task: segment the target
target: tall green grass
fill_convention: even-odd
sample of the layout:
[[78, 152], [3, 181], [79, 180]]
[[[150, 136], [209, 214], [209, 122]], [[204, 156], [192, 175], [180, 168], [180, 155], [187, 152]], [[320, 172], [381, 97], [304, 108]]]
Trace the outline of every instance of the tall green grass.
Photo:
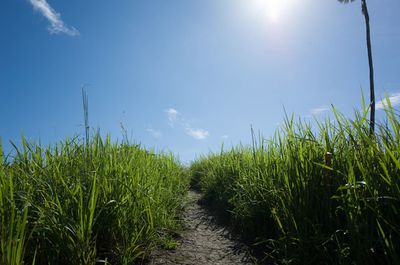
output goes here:
[[293, 117], [286, 118], [284, 126], [270, 139], [253, 136], [253, 146], [240, 146], [203, 157], [191, 164], [192, 184], [203, 190], [206, 199], [219, 209], [224, 210], [229, 221], [244, 238], [253, 242], [262, 253], [263, 259], [266, 263], [289, 264], [400, 264], [400, 125], [399, 118], [387, 101], [386, 120], [378, 126], [379, 130], [375, 137], [371, 137], [368, 130], [367, 109], [363, 112], [356, 112], [353, 119], [346, 118], [333, 108], [334, 120], [317, 121], [318, 129], [302, 121], [295, 122]]
[[52, 147], [46, 147], [36, 144], [29, 144], [22, 138], [22, 147], [16, 149], [17, 155], [10, 161], [6, 161], [0, 148], [0, 264], [8, 265], [17, 264], [131, 264], [145, 258], [150, 251], [170, 240], [171, 233], [177, 228], [177, 213], [180, 209], [182, 200], [188, 188], [188, 180], [184, 168], [169, 154], [155, 154], [136, 145], [112, 143], [109, 137], [102, 139], [98, 134], [86, 143], [78, 139], [68, 139]]

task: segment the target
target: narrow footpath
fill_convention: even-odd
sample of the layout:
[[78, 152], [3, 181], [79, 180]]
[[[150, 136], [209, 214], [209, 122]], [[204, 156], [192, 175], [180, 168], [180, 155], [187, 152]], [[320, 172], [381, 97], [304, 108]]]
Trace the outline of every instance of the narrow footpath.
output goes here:
[[202, 195], [191, 190], [188, 195], [188, 199], [183, 213], [184, 229], [179, 240], [176, 249], [172, 250], [159, 250], [154, 253], [149, 264], [154, 265], [170, 265], [174, 264], [183, 265], [248, 265], [253, 264], [250, 260], [245, 247], [231, 239], [230, 233], [222, 227], [216, 224], [206, 210], [198, 202]]

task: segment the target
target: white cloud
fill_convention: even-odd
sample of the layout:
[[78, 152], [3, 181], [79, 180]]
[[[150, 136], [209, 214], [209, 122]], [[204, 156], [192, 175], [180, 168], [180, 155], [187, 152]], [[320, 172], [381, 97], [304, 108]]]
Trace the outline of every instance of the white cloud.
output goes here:
[[173, 108], [169, 108], [164, 111], [166, 113], [169, 126], [173, 128], [177, 126], [185, 131], [186, 134], [194, 138], [194, 139], [201, 140], [205, 139], [209, 136], [209, 132], [207, 130], [200, 128], [193, 128], [193, 127], [190, 122], [187, 121], [179, 111]]
[[207, 130], [201, 129], [186, 128], [185, 130], [188, 135], [198, 140], [202, 140], [207, 138], [209, 136], [209, 132]]
[[63, 33], [71, 36], [75, 36], [79, 35], [79, 31], [73, 27], [69, 27], [62, 21], [61, 16], [61, 15], [54, 10], [47, 2], [46, 0], [29, 0], [30, 4], [31, 3], [35, 10], [39, 11], [45, 18], [49, 21], [50, 25], [48, 29], [52, 34], [56, 34]]
[[224, 139], [228, 139], [229, 137], [229, 135], [222, 135], [221, 138]]
[[324, 112], [329, 111], [329, 108], [325, 106], [323, 106], [321, 107], [315, 108], [311, 110], [311, 115], [318, 115]]
[[177, 110], [173, 108], [168, 108], [170, 109], [165, 110], [165, 112], [167, 115], [168, 120], [168, 124], [173, 128], [178, 121], [179, 123], [179, 116], [181, 115]]
[[[400, 93], [396, 93], [388, 97], [389, 100], [393, 108], [394, 107], [400, 105]], [[385, 98], [375, 104], [377, 110], [381, 110], [384, 109], [384, 106], [387, 106], [387, 99]]]
[[149, 132], [154, 138], [158, 139], [162, 137], [162, 133], [160, 131], [152, 129], [153, 128], [148, 128], [146, 129], [148, 133]]

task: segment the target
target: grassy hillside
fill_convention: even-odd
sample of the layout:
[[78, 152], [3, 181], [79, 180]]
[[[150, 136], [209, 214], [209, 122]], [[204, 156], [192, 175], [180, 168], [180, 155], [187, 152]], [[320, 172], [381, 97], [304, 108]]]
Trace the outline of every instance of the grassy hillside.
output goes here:
[[130, 264], [144, 257], [157, 245], [168, 244], [171, 232], [177, 228], [176, 215], [181, 206], [181, 202], [188, 188], [188, 179], [183, 168], [171, 155], [149, 152], [136, 145], [110, 143], [110, 138], [102, 139], [96, 135], [87, 146], [77, 139], [67, 140], [55, 146], [46, 148], [36, 144], [29, 144], [23, 140], [23, 144], [16, 157], [10, 162], [5, 161], [0, 146], [0, 264], [10, 265], [15, 264], [87, 264], [103, 263], [122, 264]]
[[244, 238], [256, 244], [267, 263], [290, 264], [400, 264], [400, 258], [400, 161], [400, 119], [390, 105], [386, 110], [386, 122], [379, 124], [376, 137], [370, 137], [368, 129], [367, 112], [355, 114], [354, 119], [347, 119], [333, 109], [336, 120], [319, 122], [317, 131], [305, 122], [294, 122], [292, 118], [287, 118], [285, 124], [272, 139], [254, 138], [253, 146], [240, 146], [203, 157], [191, 165], [192, 184], [204, 191], [206, 200], [221, 212], [225, 212], [225, 217]]

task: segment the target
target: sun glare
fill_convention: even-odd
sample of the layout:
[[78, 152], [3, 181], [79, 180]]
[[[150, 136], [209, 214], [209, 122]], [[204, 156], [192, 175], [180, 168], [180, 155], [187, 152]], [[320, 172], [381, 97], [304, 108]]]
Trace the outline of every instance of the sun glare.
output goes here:
[[285, 18], [288, 14], [288, 9], [290, 6], [291, 2], [294, 2], [294, 0], [250, 0], [252, 7], [253, 11], [258, 12], [256, 13], [266, 17], [270, 23], [278, 23]]

